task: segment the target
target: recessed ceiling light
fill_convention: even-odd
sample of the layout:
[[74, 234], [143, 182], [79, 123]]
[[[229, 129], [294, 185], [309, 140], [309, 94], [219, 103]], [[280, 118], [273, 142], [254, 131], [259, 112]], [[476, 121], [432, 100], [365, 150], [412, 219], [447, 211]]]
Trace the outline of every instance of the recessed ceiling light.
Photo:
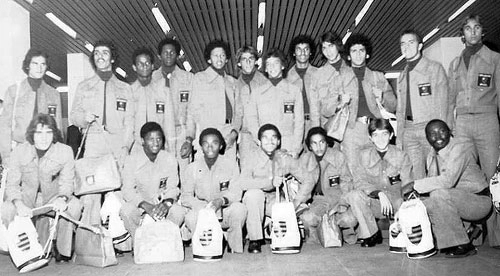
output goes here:
[[257, 39], [257, 51], [260, 53], [262, 53], [263, 49], [264, 41], [264, 37], [263, 35], [259, 35]]
[[404, 56], [402, 55], [394, 61], [391, 65], [393, 67], [394, 66], [403, 60]]
[[183, 65], [186, 71], [191, 71], [192, 68], [189, 62], [187, 60], [183, 62]]
[[56, 88], [57, 91], [61, 93], [65, 92], [69, 92], [69, 87], [67, 86], [60, 86]]
[[433, 36], [440, 30], [439, 27], [437, 27], [434, 29], [429, 33], [425, 36], [424, 37], [422, 41], [425, 42]]
[[369, 9], [372, 4], [373, 4], [374, 0], [368, 0], [365, 4], [364, 6], [357, 16], [356, 16], [355, 21], [355, 25], [356, 27], [365, 15]]
[[61, 81], [61, 77], [52, 72], [47, 70], [46, 73], [46, 75], [59, 82]]
[[77, 33], [73, 29], [63, 22], [57, 17], [52, 13], [46, 13], [45, 16], [49, 19], [57, 26], [66, 33], [74, 39], [76, 39]]
[[89, 52], [93, 52], [94, 46], [90, 43], [87, 41], [85, 43], [85, 47]]
[[117, 73], [124, 78], [126, 78], [127, 74], [122, 68], [118, 67], [115, 69], [116, 73]]
[[153, 7], [151, 10], [157, 22], [165, 34], [169, 32], [171, 30], [169, 25], [165, 18], [158, 7]]
[[450, 22], [456, 18], [457, 17], [471, 5], [477, 0], [469, 0], [463, 5], [454, 13], [448, 18], [448, 22]]
[[265, 23], [266, 4], [265, 2], [261, 2], [259, 5], [258, 16], [258, 28], [263, 27]]

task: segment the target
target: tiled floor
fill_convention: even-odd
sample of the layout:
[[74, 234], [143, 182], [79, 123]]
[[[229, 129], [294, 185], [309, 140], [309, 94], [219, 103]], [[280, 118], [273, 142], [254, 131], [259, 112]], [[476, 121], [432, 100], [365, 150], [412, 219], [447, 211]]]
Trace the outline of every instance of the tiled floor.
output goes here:
[[[214, 263], [200, 263], [192, 260], [191, 248], [187, 248], [185, 261], [181, 263], [169, 263], [150, 265], [135, 265], [131, 255], [127, 254], [119, 259], [119, 265], [102, 269], [72, 264], [56, 264], [52, 261], [49, 266], [28, 274], [32, 275], [91, 275], [95, 276], [116, 275], [124, 276], [133, 275], [215, 275], [219, 276], [226, 275], [353, 275], [378, 275], [382, 276], [401, 275], [423, 275], [449, 276], [471, 275], [475, 276], [490, 275], [500, 275], [500, 250], [491, 248], [486, 245], [479, 247], [477, 255], [461, 259], [448, 259], [438, 255], [422, 260], [409, 260], [405, 255], [389, 253], [386, 239], [383, 244], [372, 248], [362, 248], [358, 245], [346, 246], [339, 248], [323, 248], [318, 245], [306, 244], [299, 255], [275, 255], [270, 252], [269, 246], [265, 246], [262, 254], [226, 254], [221, 261]], [[18, 273], [8, 256], [0, 255], [0, 275], [17, 275]]]

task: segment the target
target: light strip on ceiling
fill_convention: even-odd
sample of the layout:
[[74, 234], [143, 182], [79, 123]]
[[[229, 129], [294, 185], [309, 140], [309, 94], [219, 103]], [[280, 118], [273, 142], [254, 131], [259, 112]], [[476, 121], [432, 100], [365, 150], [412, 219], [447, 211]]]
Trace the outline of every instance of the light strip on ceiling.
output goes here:
[[469, 0], [463, 5], [454, 13], [448, 18], [448, 22], [450, 22], [460, 15], [463, 12], [477, 0]]
[[263, 49], [264, 41], [264, 37], [265, 36], [262, 35], [258, 36], [257, 41], [257, 51], [260, 53], [262, 53]]
[[76, 39], [77, 33], [73, 29], [63, 22], [57, 17], [52, 13], [46, 13], [45, 16], [50, 20], [57, 26], [66, 33], [74, 39]]
[[429, 33], [425, 36], [424, 37], [422, 41], [425, 42], [433, 36], [440, 30], [439, 27], [437, 27], [434, 29]]
[[87, 41], [85, 43], [85, 47], [89, 52], [93, 52], [94, 46], [90, 43]]
[[68, 92], [69, 92], [69, 87], [67, 86], [59, 86], [61, 87], [57, 87], [56, 89], [59, 93]]
[[122, 68], [118, 67], [115, 69], [116, 73], [117, 73], [124, 78], [126, 78], [127, 74]]
[[52, 72], [47, 70], [46, 73], [46, 75], [55, 80], [59, 82], [61, 81], [61, 77]]
[[169, 25], [165, 18], [158, 7], [153, 7], [151, 10], [157, 22], [165, 34], [169, 32], [171, 30]]
[[187, 71], [191, 71], [192, 68], [189, 62], [187, 60], [183, 62], [184, 69]]
[[365, 4], [364, 6], [357, 16], [356, 16], [355, 21], [355, 25], [356, 27], [365, 15], [369, 9], [372, 4], [373, 4], [374, 0], [368, 0]]
[[387, 72], [389, 73], [385, 73], [385, 75], [384, 75], [386, 79], [395, 79], [399, 78], [399, 77], [401, 73], [399, 72]]
[[352, 33], [349, 29], [346, 34], [343, 38], [342, 41], [344, 45], [348, 39], [351, 35]]
[[402, 55], [394, 61], [391, 65], [393, 67], [394, 66], [403, 60], [404, 56]]
[[263, 27], [265, 23], [266, 5], [266, 3], [265, 2], [261, 2], [259, 5], [258, 16], [258, 28]]

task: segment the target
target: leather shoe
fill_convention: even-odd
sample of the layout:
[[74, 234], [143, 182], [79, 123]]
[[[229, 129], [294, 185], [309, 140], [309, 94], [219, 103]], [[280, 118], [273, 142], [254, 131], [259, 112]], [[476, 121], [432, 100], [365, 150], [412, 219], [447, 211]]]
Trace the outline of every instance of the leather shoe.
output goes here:
[[471, 243], [467, 243], [450, 248], [446, 253], [445, 257], [450, 258], [460, 258], [475, 255], [477, 252], [476, 248]]
[[382, 234], [381, 234], [380, 230], [375, 233], [375, 234], [368, 238], [364, 239], [362, 243], [361, 242], [361, 247], [373, 247], [377, 244], [381, 244], [383, 240]]
[[252, 240], [249, 242], [248, 251], [250, 253], [255, 253], [253, 254], [260, 253], [261, 253], [261, 245], [260, 241]]

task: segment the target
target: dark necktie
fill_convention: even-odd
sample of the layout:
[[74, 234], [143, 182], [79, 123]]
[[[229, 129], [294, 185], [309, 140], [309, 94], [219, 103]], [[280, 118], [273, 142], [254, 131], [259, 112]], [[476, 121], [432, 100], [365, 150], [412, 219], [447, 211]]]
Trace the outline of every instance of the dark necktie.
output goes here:
[[105, 81], [104, 86], [104, 96], [103, 109], [103, 113], [102, 124], [105, 129], [106, 129], [106, 97], [107, 99], [106, 95], [107, 81]]
[[232, 106], [227, 94], [226, 92], [225, 94], [225, 98], [226, 116], [226, 123], [231, 123], [233, 115]]

